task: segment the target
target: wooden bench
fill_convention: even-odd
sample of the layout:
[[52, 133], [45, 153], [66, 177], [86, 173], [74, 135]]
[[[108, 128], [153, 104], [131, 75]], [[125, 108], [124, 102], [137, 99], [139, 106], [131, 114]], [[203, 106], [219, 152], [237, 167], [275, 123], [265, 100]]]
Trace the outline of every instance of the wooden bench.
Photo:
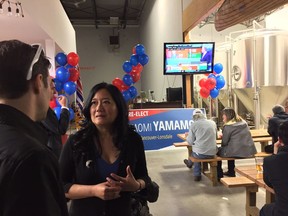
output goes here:
[[[224, 158], [217, 156], [215, 158], [207, 159], [200, 159], [190, 156], [189, 159], [193, 162], [200, 162], [202, 167], [202, 173], [206, 176], [212, 181], [212, 185], [215, 186], [217, 185], [218, 181], [217, 164], [218, 161], [227, 160], [236, 160], [241, 158]], [[210, 168], [209, 170], [208, 165], [209, 163]], [[242, 158], [245, 159], [247, 158]]]
[[221, 180], [220, 180], [223, 184], [224, 185], [229, 188], [241, 187], [245, 187], [246, 189], [246, 207], [245, 205], [246, 212], [246, 216], [259, 216], [259, 209], [256, 205], [256, 194], [258, 191], [258, 185], [254, 182], [246, 177], [242, 176], [239, 177], [221, 178]]
[[[237, 160], [242, 159], [240, 160], [246, 159], [250, 159], [256, 157], [263, 157], [270, 156], [271, 154], [264, 152], [259, 152], [255, 154], [254, 157], [240, 158], [231, 158], [215, 156], [215, 158], [207, 159], [200, 159], [190, 156], [189, 155], [189, 159], [193, 162], [200, 162], [202, 167], [202, 173], [206, 176], [212, 181], [212, 185], [215, 186], [217, 185], [218, 179], [217, 167], [218, 161], [227, 160]], [[210, 168], [209, 170], [208, 165], [209, 163]]]

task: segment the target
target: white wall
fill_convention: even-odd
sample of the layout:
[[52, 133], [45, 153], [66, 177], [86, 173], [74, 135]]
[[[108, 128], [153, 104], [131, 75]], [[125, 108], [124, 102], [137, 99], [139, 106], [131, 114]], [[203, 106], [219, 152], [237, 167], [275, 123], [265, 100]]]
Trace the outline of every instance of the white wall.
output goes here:
[[[68, 18], [59, 0], [48, 0], [50, 1], [44, 0], [25, 0], [22, 5], [24, 11], [24, 15], [28, 13], [36, 24], [45, 31], [51, 38], [43, 38], [43, 40], [48, 39], [53, 39], [60, 49], [67, 53], [74, 51], [76, 51], [76, 46], [75, 31]], [[29, 29], [27, 29], [28, 34], [33, 34], [33, 32], [29, 32]]]
[[100, 28], [96, 29], [94, 26], [88, 27], [75, 27], [77, 42], [77, 52], [80, 57], [80, 73], [83, 84], [84, 98], [86, 98], [92, 86], [99, 82], [105, 81], [111, 83], [113, 79], [117, 77], [122, 78], [125, 73], [122, 69], [122, 65], [125, 60], [129, 60], [132, 53], [132, 47], [139, 43], [144, 45], [146, 52], [149, 57], [149, 62], [144, 67], [140, 80], [135, 85], [138, 91], [145, 90], [148, 94], [148, 90], [154, 90], [156, 100], [162, 101], [163, 97], [166, 101], [166, 88], [182, 86], [182, 76], [163, 76], [163, 42], [182, 41], [182, 9], [181, 0], [166, 1], [164, 0], [149, 0], [146, 4], [142, 19], [141, 28], [128, 28], [120, 30], [120, 48], [113, 51], [109, 43], [109, 35], [112, 35], [113, 28]]
[[[93, 25], [89, 27], [75, 27], [77, 37], [77, 53], [80, 58], [79, 66], [80, 64], [80, 74], [83, 85], [84, 100], [87, 97], [89, 92], [92, 87], [96, 84], [100, 82], [104, 82], [111, 83], [114, 78], [119, 77], [121, 80], [125, 73], [122, 68], [123, 63], [127, 60], [129, 60], [132, 53], [132, 49], [135, 45], [139, 43], [139, 28], [131, 28], [121, 29], [119, 33], [120, 37], [120, 49], [113, 49], [113, 46], [109, 45], [109, 36], [113, 34], [113, 28], [100, 28], [96, 29]], [[134, 85], [137, 89], [139, 93], [141, 89], [140, 81], [139, 81]], [[145, 66], [143, 71], [147, 70]]]
[[273, 29], [279, 29], [288, 30], [287, 22], [286, 22], [288, 15], [288, 7], [287, 5], [282, 9], [277, 11], [266, 17], [265, 20], [266, 28]]
[[149, 63], [145, 66], [145, 70], [142, 75], [141, 80], [142, 89], [146, 91], [153, 90], [157, 101], [166, 100], [166, 87], [177, 87], [182, 86], [182, 76], [163, 76], [163, 42], [179, 42], [183, 41], [182, 32], [182, 7], [181, 0], [150, 0], [147, 4], [143, 14], [140, 32], [141, 43], [145, 46], [147, 55], [149, 56]]

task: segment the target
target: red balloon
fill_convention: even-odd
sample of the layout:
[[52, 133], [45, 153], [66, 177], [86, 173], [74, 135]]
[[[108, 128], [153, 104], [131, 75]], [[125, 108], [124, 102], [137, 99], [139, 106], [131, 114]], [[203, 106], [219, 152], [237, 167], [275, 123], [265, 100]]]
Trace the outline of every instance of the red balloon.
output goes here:
[[139, 72], [135, 71], [132, 70], [132, 72], [130, 72], [130, 74], [133, 80], [133, 83], [135, 83], [140, 80], [141, 76], [141, 73], [138, 71]]
[[112, 82], [113, 85], [115, 86], [121, 91], [122, 86], [121, 88], [121, 86], [125, 84], [124, 83], [123, 80], [117, 77], [118, 78], [115, 78]]
[[142, 73], [143, 67], [139, 62], [137, 66], [132, 66], [132, 71], [135, 71], [140, 73], [141, 71]]
[[210, 95], [210, 90], [206, 89], [208, 88], [203, 87], [201, 88], [199, 94], [200, 92], [201, 97], [206, 98]]
[[76, 53], [72, 52], [70, 52], [67, 56], [67, 63], [72, 66], [76, 66], [77, 65], [79, 61], [79, 57]]
[[132, 54], [136, 54], [136, 47], [135, 45], [132, 49]]
[[124, 82], [123, 83], [120, 88], [121, 93], [122, 92], [125, 91], [129, 89], [129, 86], [125, 85]]
[[57, 107], [57, 104], [55, 96], [51, 101], [50, 99], [50, 104], [49, 105], [51, 109], [55, 109], [53, 108]]
[[206, 85], [206, 83], [207, 79], [205, 78], [203, 78], [199, 80], [199, 86], [201, 87], [205, 87]]
[[216, 85], [216, 80], [213, 78], [208, 78], [205, 84], [207, 89], [212, 90], [210, 89], [214, 89]]
[[69, 70], [70, 76], [68, 80], [71, 81], [76, 82], [78, 79], [80, 74], [79, 71], [75, 68], [70, 68]]

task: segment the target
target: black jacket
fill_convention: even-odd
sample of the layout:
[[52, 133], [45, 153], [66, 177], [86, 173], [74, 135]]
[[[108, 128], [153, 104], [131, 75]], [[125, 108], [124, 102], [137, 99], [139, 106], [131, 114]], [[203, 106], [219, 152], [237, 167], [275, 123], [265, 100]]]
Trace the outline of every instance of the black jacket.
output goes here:
[[17, 215], [26, 216], [68, 216], [67, 208], [63, 188], [61, 184], [59, 173], [58, 163], [55, 157], [45, 144], [48, 140], [45, 131], [37, 124], [21, 112], [14, 108], [6, 105], [1, 104], [0, 107], [0, 216], [7, 216]]
[[288, 167], [288, 146], [286, 146], [279, 148], [278, 154], [274, 155], [264, 158], [263, 171], [263, 177], [265, 182], [268, 186], [273, 188], [275, 192], [275, 200], [274, 215], [272, 216], [284, 216], [288, 215], [288, 171], [287, 173]]
[[[65, 192], [68, 192], [70, 188], [73, 184], [94, 185], [102, 182], [99, 176], [99, 171], [96, 162], [97, 157], [101, 157], [97, 151], [94, 144], [92, 138], [88, 142], [88, 147], [83, 148], [84, 145], [81, 145], [77, 148], [74, 147], [74, 141], [75, 135], [71, 135], [64, 147], [60, 159], [60, 169], [65, 188]], [[120, 195], [121, 197], [117, 199], [109, 201], [104, 201], [98, 197], [93, 198], [77, 199], [71, 201], [71, 206], [69, 212], [70, 216], [98, 216], [102, 215], [109, 216], [130, 216], [131, 214], [130, 204], [131, 200], [131, 192], [122, 192]], [[123, 144], [120, 155], [120, 162], [117, 174], [124, 177], [126, 176], [126, 167], [130, 165], [133, 174], [136, 179], [140, 178], [144, 180], [147, 186], [151, 182], [147, 170], [143, 142], [140, 135], [130, 129], [126, 140]], [[89, 160], [89, 164], [85, 163]]]
[[62, 140], [61, 136], [65, 134], [67, 130], [69, 125], [69, 121], [70, 113], [68, 109], [62, 108], [61, 110], [60, 117], [59, 121], [54, 111], [50, 107], [48, 110], [46, 119], [42, 121], [40, 123], [48, 133], [48, 142], [47, 144], [49, 148], [53, 151], [57, 158], [58, 160], [59, 158], [61, 153], [62, 147]]
[[269, 119], [268, 124], [268, 132], [272, 137], [272, 144], [273, 144], [278, 141], [278, 131], [279, 125], [283, 122], [288, 120], [288, 114], [284, 112], [283, 112], [276, 114], [272, 117]]

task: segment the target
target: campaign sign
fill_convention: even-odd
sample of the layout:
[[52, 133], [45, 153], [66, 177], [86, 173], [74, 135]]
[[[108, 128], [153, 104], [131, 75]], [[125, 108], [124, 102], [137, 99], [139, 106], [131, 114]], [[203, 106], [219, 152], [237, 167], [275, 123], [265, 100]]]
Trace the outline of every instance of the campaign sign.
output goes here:
[[[182, 133], [188, 132], [192, 121], [192, 115], [195, 108], [177, 108], [175, 109], [133, 109], [129, 110], [129, 117], [130, 123], [134, 125], [137, 131], [141, 136], [143, 140], [144, 144], [145, 150], [156, 150], [173, 145], [174, 142], [181, 142], [181, 139], [177, 137], [177, 134]], [[205, 112], [202, 108], [201, 110]]]

